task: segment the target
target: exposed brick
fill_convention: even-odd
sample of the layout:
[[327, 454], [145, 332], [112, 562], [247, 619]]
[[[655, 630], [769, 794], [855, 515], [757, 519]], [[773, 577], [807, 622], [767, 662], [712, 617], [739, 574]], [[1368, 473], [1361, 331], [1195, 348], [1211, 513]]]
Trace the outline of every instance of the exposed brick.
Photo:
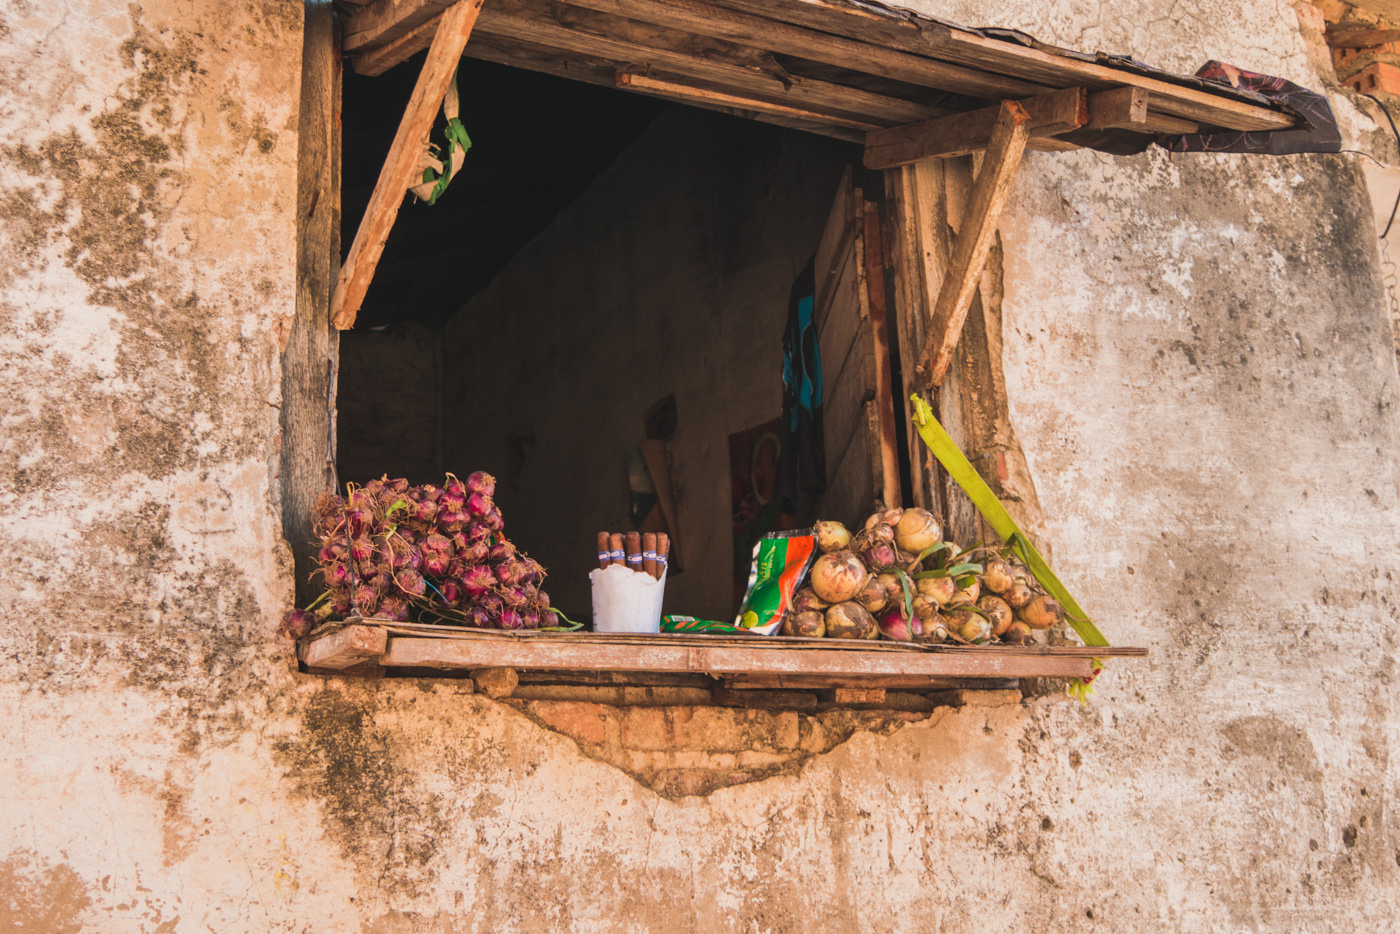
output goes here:
[[663, 750], [672, 748], [674, 744], [668, 718], [669, 708], [642, 707], [626, 708], [621, 725], [621, 742], [623, 746], [635, 749], [650, 750]]
[[1400, 95], [1400, 67], [1385, 63], [1376, 63], [1366, 67], [1345, 81], [1346, 86], [1360, 93], [1383, 93]]
[[623, 703], [623, 688], [618, 686], [573, 685], [553, 684], [519, 684], [512, 694], [512, 698], [536, 700], [578, 701], [590, 703], [617, 705]]
[[528, 710], [550, 727], [582, 743], [603, 744], [608, 739], [607, 720], [614, 712], [612, 708], [600, 704], [569, 701], [533, 701], [528, 704]]
[[666, 769], [655, 776], [653, 785], [660, 793], [669, 797], [688, 795], [704, 795], [717, 788], [747, 780], [747, 778], [741, 778], [731, 782], [728, 774], [701, 769]]
[[679, 706], [702, 705], [711, 703], [711, 693], [709, 688], [676, 687], [666, 686], [634, 687], [623, 687], [622, 703], [639, 705], [660, 706], [674, 705]]

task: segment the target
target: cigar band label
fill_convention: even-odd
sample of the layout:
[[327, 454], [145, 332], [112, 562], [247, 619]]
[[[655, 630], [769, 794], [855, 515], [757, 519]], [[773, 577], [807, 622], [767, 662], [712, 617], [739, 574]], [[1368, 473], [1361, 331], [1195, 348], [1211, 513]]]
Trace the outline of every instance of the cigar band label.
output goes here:
[[657, 558], [657, 553], [654, 551], [643, 551], [643, 559], [647, 561], [655, 561]]
[[661, 554], [657, 554], [656, 559], [659, 565], [665, 567], [667, 564], [667, 557]]
[[610, 559], [615, 562], [624, 560], [624, 552], [621, 550], [614, 550], [609, 553]]
[[600, 562], [605, 562], [610, 560], [610, 553], [606, 551], [602, 552], [599, 552], [597, 557]]
[[629, 554], [627, 557], [627, 564], [641, 564], [643, 560], [642, 554]]

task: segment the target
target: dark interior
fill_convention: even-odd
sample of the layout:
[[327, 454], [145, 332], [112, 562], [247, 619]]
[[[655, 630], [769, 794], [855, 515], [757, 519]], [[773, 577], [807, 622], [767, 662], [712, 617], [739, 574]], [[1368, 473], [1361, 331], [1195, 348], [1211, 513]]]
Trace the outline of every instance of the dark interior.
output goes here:
[[[462, 171], [435, 205], [405, 199], [355, 327], [372, 328], [413, 319], [437, 328], [486, 283], [655, 117], [665, 104], [648, 98], [464, 57], [457, 72], [462, 118], [473, 143]], [[377, 77], [364, 77], [345, 69], [343, 128], [342, 252], [348, 251], [420, 69], [423, 53]], [[441, 145], [443, 119], [440, 112], [431, 139]]]
[[[781, 411], [782, 337], [791, 283], [816, 248], [841, 174], [860, 149], [842, 141], [496, 64], [463, 59], [459, 74], [462, 120], [473, 141], [462, 171], [435, 205], [404, 201], [355, 327], [341, 334], [337, 464], [342, 484], [387, 474], [421, 484], [482, 468], [496, 475], [506, 535], [550, 569], [546, 589], [571, 617], [588, 618], [594, 532], [634, 528], [627, 460], [646, 436], [646, 413], [662, 400], [675, 399], [675, 427], [666, 452], [676, 468], [685, 568], [666, 583], [667, 612], [732, 619], [735, 563], [748, 551], [730, 528], [732, 438], [777, 419]], [[375, 78], [345, 74], [342, 250], [348, 250], [417, 75], [421, 56]]]

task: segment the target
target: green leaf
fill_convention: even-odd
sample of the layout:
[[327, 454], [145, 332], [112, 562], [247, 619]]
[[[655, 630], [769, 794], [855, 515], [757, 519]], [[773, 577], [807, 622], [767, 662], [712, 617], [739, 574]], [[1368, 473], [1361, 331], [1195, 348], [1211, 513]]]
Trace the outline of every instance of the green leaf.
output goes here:
[[995, 531], [1009, 544], [1031, 573], [1066, 609], [1066, 619], [1087, 646], [1106, 646], [1110, 644], [1055, 575], [1045, 560], [1029, 541], [986, 483], [936, 419], [926, 401], [916, 394], [911, 396], [914, 412], [912, 420], [921, 438]]

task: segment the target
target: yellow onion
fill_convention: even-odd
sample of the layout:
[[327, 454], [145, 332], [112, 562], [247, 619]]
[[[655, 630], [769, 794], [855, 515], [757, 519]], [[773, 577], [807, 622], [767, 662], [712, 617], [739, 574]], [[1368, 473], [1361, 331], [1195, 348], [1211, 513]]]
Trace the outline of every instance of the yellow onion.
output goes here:
[[965, 606], [959, 606], [953, 608], [946, 613], [948, 631], [955, 633], [968, 642], [974, 642], [985, 641], [991, 637], [991, 626], [985, 618]]
[[955, 603], [966, 603], [971, 604], [976, 602], [980, 595], [980, 586], [976, 579], [974, 578], [966, 587], [958, 589], [952, 600]]
[[823, 611], [830, 605], [819, 598], [810, 587], [803, 587], [795, 592], [791, 601], [791, 610], [795, 613], [811, 610]]
[[859, 593], [855, 595], [854, 600], [873, 614], [878, 614], [890, 603], [889, 596], [884, 585], [876, 575], [871, 574]]
[[815, 560], [810, 573], [810, 585], [820, 599], [830, 604], [839, 604], [852, 600], [863, 588], [868, 576], [867, 568], [853, 552], [841, 550], [822, 555]]
[[1063, 609], [1058, 601], [1046, 594], [1036, 596], [1017, 612], [1017, 616], [1034, 629], [1048, 629], [1063, 621]]
[[1008, 628], [1000, 637], [1003, 642], [1014, 644], [1028, 644], [1034, 641], [1033, 631], [1025, 622], [1017, 620], [1012, 622]]
[[789, 613], [784, 616], [781, 629], [781, 635], [812, 638], [820, 638], [826, 636], [825, 614], [818, 610], [807, 610], [796, 613]]
[[981, 578], [983, 589], [990, 593], [1001, 594], [1013, 585], [1014, 581], [1007, 563], [1001, 559], [993, 557], [984, 562], [984, 568]]
[[949, 604], [953, 599], [958, 590], [956, 582], [951, 577], [932, 577], [919, 579], [917, 583], [918, 592], [931, 598], [941, 606]]
[[828, 637], [854, 639], [876, 639], [879, 634], [879, 629], [874, 617], [859, 604], [852, 602], [836, 603], [826, 611], [825, 622]]
[[895, 526], [895, 541], [902, 550], [916, 555], [941, 541], [941, 525], [930, 511], [917, 507], [912, 507], [903, 511]]
[[851, 534], [841, 522], [829, 521], [819, 521], [814, 524], [813, 529], [819, 551], [823, 553], [829, 553], [847, 548], [851, 541]]
[[1036, 596], [1026, 582], [1021, 580], [1015, 580], [1011, 586], [1001, 593], [1002, 598], [1014, 609], [1019, 609], [1024, 607]]
[[877, 579], [885, 591], [887, 602], [902, 602], [904, 592], [900, 577], [893, 572], [887, 571], [878, 574]]
[[999, 597], [989, 594], [980, 597], [977, 601], [977, 606], [985, 612], [992, 629], [992, 635], [999, 637], [1006, 632], [1014, 620], [1012, 608]]

